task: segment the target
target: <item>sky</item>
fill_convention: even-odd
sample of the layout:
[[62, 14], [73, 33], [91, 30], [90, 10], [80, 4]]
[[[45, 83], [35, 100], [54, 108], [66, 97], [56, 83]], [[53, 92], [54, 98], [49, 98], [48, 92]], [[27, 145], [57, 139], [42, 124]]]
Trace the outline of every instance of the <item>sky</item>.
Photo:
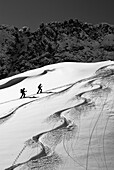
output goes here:
[[19, 28], [22, 28], [23, 26], [27, 26], [31, 28], [31, 30], [36, 31], [39, 26], [42, 23], [47, 23], [55, 21], [61, 21], [72, 19], [77, 19], [83, 22], [89, 22], [87, 23], [97, 24], [103, 22], [105, 22], [114, 25], [114, 0], [0, 0], [0, 24], [13, 25]]

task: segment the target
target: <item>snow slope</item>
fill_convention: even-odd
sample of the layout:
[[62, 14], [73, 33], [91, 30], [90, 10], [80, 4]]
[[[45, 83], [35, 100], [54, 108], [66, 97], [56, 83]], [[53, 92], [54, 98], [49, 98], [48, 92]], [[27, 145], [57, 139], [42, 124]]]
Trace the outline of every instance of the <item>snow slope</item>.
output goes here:
[[[32, 70], [0, 81], [0, 157], [0, 169], [6, 169], [10, 170], [14, 169], [19, 170], [24, 170], [37, 169], [42, 170], [46, 169], [53, 170], [77, 170], [113, 170], [114, 164], [114, 138], [113, 140], [114, 132], [114, 108], [113, 103], [114, 99], [113, 94], [114, 90], [113, 86], [114, 82], [114, 62], [110, 61], [104, 61], [106, 62], [90, 63], [62, 63], [46, 66], [39, 69]], [[20, 99], [20, 88], [26, 87], [27, 93], [25, 99]], [[43, 83], [43, 94], [36, 94], [38, 84]]]

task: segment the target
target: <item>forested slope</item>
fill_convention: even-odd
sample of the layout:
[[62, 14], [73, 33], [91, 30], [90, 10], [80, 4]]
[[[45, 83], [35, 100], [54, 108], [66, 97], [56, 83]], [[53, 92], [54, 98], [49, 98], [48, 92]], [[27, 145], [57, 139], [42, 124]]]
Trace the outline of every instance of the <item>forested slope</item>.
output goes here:
[[29, 27], [24, 27], [21, 29], [15, 28], [17, 27], [11, 26], [1, 25], [0, 28], [0, 79], [10, 76], [32, 69], [38, 68], [47, 65], [60, 62], [74, 61], [79, 62], [94, 62], [108, 60], [114, 60], [114, 26], [109, 24], [105, 23], [94, 25], [88, 23], [84, 23], [77, 20], [70, 19], [69, 21], [59, 22], [55, 22], [46, 24], [42, 23], [36, 31], [32, 32]]

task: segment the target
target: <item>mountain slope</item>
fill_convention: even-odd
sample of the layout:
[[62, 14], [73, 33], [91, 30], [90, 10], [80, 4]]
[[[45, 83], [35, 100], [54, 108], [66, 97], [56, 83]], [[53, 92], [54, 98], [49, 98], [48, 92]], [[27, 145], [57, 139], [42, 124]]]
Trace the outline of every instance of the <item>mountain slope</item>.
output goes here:
[[[2, 97], [0, 103], [0, 111], [1, 109], [0, 118], [0, 168], [9, 170], [13, 169], [18, 170], [40, 169], [39, 170], [47, 169], [56, 170], [64, 170], [68, 169], [75, 170], [76, 168], [79, 170], [88, 169], [95, 170], [113, 170], [114, 164], [114, 151], [113, 138], [114, 132], [113, 119], [114, 115], [113, 110], [114, 110], [113, 97], [114, 90], [113, 86], [114, 80], [114, 62], [110, 61], [105, 62], [91, 63], [61, 63], [47, 66], [20, 74], [0, 81], [1, 88], [0, 93]], [[24, 86], [27, 90], [27, 98], [20, 100], [16, 90]], [[43, 87], [43, 94], [35, 94], [35, 88], [36, 82], [38, 83], [42, 82], [44, 86]], [[13, 81], [19, 77], [20, 81]], [[16, 94], [11, 97], [11, 93]], [[21, 80], [23, 76], [25, 79]]]

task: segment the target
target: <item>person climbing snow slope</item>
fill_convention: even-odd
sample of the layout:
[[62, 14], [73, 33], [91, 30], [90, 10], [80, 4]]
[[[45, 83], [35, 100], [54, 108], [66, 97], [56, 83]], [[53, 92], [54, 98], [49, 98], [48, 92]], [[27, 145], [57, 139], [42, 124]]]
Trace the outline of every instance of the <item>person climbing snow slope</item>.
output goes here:
[[39, 93], [42, 93], [42, 84], [39, 84], [38, 87], [37, 95]]
[[22, 94], [20, 98], [25, 98], [25, 96], [26, 94], [24, 93], [28, 91], [25, 91], [25, 88], [22, 89], [20, 89], [20, 93]]

